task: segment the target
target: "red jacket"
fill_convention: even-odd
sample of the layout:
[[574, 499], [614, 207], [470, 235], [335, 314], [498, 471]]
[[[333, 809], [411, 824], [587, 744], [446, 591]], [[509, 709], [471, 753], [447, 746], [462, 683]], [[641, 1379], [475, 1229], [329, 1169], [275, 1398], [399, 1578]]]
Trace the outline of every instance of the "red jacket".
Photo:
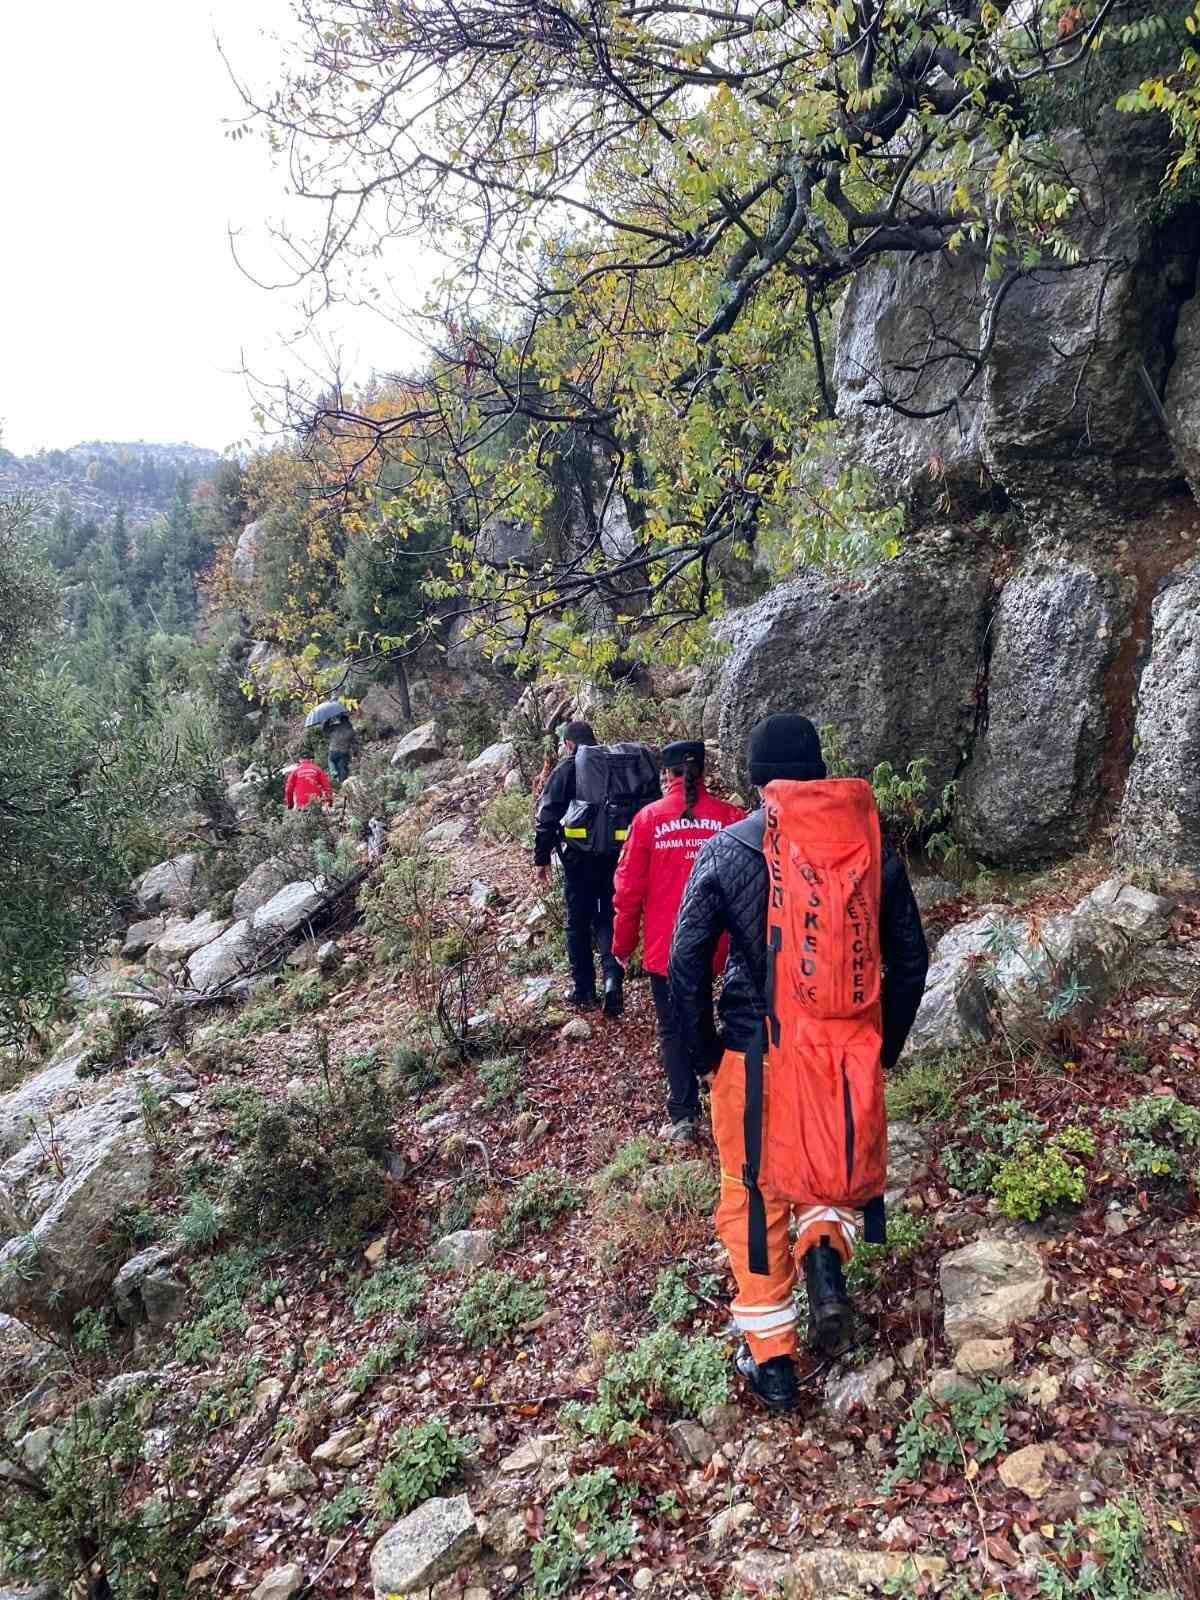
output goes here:
[[285, 804], [288, 809], [303, 809], [314, 799], [319, 798], [332, 805], [333, 793], [331, 781], [327, 773], [315, 762], [305, 759], [288, 775], [285, 786]]
[[615, 879], [613, 953], [624, 965], [636, 946], [640, 921], [645, 911], [643, 963], [649, 972], [665, 976], [675, 920], [686, 884], [702, 845], [717, 832], [746, 816], [742, 808], [711, 795], [701, 783], [692, 819], [683, 819], [683, 778], [671, 779], [666, 796], [637, 812], [621, 856]]

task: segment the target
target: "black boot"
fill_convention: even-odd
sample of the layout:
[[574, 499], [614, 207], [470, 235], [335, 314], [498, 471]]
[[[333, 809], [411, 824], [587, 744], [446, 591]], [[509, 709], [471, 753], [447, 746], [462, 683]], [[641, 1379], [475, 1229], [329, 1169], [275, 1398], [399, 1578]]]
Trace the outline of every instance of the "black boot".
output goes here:
[[794, 1360], [789, 1356], [778, 1356], [759, 1364], [753, 1358], [747, 1344], [742, 1342], [735, 1356], [735, 1369], [745, 1379], [754, 1398], [768, 1410], [778, 1413], [790, 1412], [795, 1409], [798, 1399]]
[[582, 992], [572, 987], [563, 994], [563, 1002], [579, 1011], [594, 1009], [599, 1003], [595, 992]]
[[623, 973], [619, 968], [605, 975], [604, 986], [603, 1014], [611, 1018], [619, 1017], [623, 1012], [624, 1007], [623, 988]]
[[808, 1249], [804, 1257], [805, 1276], [809, 1307], [808, 1341], [810, 1348], [817, 1352], [832, 1356], [845, 1350], [851, 1342], [853, 1333], [853, 1308], [846, 1289], [840, 1255], [827, 1243], [823, 1242]]

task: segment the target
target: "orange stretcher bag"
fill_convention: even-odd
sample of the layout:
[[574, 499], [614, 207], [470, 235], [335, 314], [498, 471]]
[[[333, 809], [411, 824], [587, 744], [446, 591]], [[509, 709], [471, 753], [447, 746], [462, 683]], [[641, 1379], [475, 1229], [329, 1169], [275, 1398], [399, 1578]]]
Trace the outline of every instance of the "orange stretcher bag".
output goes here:
[[[869, 784], [857, 778], [814, 781], [775, 781], [765, 787], [764, 853], [768, 875], [767, 943], [768, 961], [767, 1013], [761, 1050], [747, 1054], [747, 1185], [750, 1189], [751, 1271], [766, 1270], [755, 1265], [755, 1189], [758, 1184], [791, 1201], [799, 1212], [797, 1253], [823, 1237], [847, 1256], [855, 1236], [849, 1213], [867, 1211], [867, 1238], [882, 1237], [882, 1196], [886, 1185], [887, 1140], [882, 1061], [880, 909], [882, 848], [879, 813]], [[765, 1223], [760, 1259], [765, 1262]]]

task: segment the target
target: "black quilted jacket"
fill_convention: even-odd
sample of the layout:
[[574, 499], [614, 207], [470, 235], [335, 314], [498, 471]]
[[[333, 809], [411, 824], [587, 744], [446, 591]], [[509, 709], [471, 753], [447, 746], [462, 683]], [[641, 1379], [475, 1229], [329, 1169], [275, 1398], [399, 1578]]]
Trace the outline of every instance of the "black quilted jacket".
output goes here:
[[[699, 1073], [710, 1071], [725, 1048], [744, 1052], [761, 1031], [766, 1014], [766, 954], [767, 870], [763, 852], [764, 816], [761, 810], [711, 838], [703, 847], [688, 882], [675, 926], [669, 964], [669, 980], [691, 1060]], [[929, 956], [917, 905], [901, 858], [885, 842], [880, 913], [880, 934], [883, 963], [883, 1064], [888, 1070], [897, 1062], [923, 995]], [[729, 954], [719, 1003], [720, 1033], [713, 1023], [712, 960], [721, 933], [727, 930], [730, 936]]]

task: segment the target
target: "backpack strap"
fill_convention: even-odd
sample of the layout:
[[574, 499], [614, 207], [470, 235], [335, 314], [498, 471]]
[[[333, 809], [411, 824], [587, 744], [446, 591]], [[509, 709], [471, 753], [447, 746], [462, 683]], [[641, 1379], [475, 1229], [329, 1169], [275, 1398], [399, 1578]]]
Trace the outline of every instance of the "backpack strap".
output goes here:
[[745, 1105], [743, 1129], [745, 1158], [742, 1175], [748, 1198], [748, 1266], [751, 1273], [757, 1275], [769, 1275], [767, 1255], [767, 1227], [765, 1205], [758, 1181], [762, 1151], [764, 1099], [764, 1070], [765, 1026], [745, 1053]]

